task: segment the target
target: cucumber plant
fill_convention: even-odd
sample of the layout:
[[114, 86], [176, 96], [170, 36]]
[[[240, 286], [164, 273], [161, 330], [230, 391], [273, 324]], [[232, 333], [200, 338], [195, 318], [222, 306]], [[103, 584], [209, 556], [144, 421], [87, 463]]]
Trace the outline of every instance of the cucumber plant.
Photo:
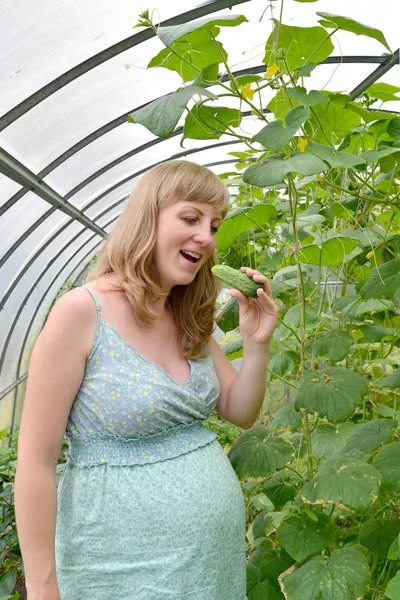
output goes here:
[[[217, 234], [217, 248], [223, 269], [250, 266], [269, 276], [280, 309], [279, 322], [271, 342], [267, 398], [258, 424], [235, 439], [228, 455], [245, 492], [248, 512], [248, 570], [247, 593], [249, 600], [315, 600], [400, 599], [400, 522], [398, 518], [400, 485], [399, 390], [400, 386], [400, 117], [376, 104], [400, 99], [400, 88], [380, 81], [371, 85], [359, 99], [334, 91], [309, 89], [308, 76], [333, 53], [332, 35], [344, 31], [372, 38], [391, 52], [383, 32], [347, 17], [317, 12], [318, 25], [300, 27], [284, 24], [282, 9], [265, 42], [265, 73], [233, 74], [228, 55], [221, 41], [225, 27], [247, 27], [245, 16], [235, 15], [208, 18], [184, 25], [158, 28], [147, 11], [140, 16], [139, 25], [153, 28], [164, 47], [147, 66], [175, 70], [184, 80], [180, 89], [135, 111], [128, 119], [167, 139], [182, 122], [184, 140], [232, 139], [239, 145], [228, 156], [236, 165], [221, 176], [232, 191], [233, 205]], [[235, 305], [219, 309], [224, 335], [220, 344], [230, 359], [240, 357], [242, 349]], [[257, 133], [249, 136], [241, 126], [244, 111], [250, 111]]]

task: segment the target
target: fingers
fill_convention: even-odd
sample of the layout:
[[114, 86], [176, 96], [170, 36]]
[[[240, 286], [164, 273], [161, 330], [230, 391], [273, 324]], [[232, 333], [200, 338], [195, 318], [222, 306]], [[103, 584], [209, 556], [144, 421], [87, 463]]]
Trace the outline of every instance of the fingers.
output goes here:
[[257, 283], [263, 284], [264, 291], [272, 300], [272, 292], [270, 284], [267, 278], [258, 271], [254, 269], [247, 267], [241, 267], [241, 271], [251, 278]]

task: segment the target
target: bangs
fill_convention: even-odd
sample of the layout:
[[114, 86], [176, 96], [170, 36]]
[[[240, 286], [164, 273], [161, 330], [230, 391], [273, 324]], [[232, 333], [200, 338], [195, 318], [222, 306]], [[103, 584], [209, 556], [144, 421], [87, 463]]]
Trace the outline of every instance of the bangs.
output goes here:
[[230, 195], [228, 189], [219, 177], [207, 168], [195, 163], [183, 161], [174, 161], [176, 169], [172, 172], [170, 171], [165, 178], [163, 185], [159, 187], [159, 205], [161, 206], [179, 200], [202, 203], [213, 204], [224, 218], [229, 208], [230, 200]]

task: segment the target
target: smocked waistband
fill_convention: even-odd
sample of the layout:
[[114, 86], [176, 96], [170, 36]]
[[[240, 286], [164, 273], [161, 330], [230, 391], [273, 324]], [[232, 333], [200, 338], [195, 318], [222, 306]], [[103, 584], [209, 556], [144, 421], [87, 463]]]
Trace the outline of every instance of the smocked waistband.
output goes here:
[[216, 434], [205, 427], [202, 421], [198, 420], [188, 424], [184, 424], [167, 429], [159, 433], [137, 438], [131, 438], [116, 436], [109, 434], [95, 434], [71, 435], [70, 440], [70, 446], [67, 455], [70, 460], [79, 467], [87, 467], [106, 464], [111, 466], [138, 465], [158, 462], [179, 456], [209, 443], [216, 439]]

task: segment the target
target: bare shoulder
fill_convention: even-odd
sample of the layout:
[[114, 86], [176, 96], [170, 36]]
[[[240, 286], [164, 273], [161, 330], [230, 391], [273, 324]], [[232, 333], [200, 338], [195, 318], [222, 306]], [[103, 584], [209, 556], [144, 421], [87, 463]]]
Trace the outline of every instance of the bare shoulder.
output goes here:
[[74, 346], [83, 351], [85, 357], [89, 356], [93, 341], [97, 318], [97, 313], [93, 299], [87, 290], [82, 287], [77, 287], [67, 292], [60, 298], [56, 302], [47, 320], [42, 333], [48, 336], [61, 335], [66, 339], [70, 338], [74, 340]]

